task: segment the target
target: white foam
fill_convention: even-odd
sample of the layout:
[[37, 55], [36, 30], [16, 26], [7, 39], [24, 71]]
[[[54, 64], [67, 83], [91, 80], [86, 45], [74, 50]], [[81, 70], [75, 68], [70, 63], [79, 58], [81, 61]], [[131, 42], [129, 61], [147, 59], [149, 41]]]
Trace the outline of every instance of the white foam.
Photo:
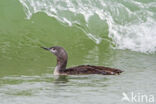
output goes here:
[[[113, 36], [114, 41], [117, 47], [115, 48], [122, 49], [130, 49], [134, 51], [137, 51], [145, 53], [151, 53], [156, 51], [156, 41], [153, 41], [156, 39], [156, 35], [154, 30], [156, 29], [156, 23], [155, 23], [151, 20], [148, 21], [144, 23], [135, 24], [131, 24], [127, 26], [122, 26], [118, 28], [113, 31], [112, 32], [110, 35]], [[121, 31], [123, 32], [120, 32]], [[111, 35], [112, 34], [114, 35]]]
[[[89, 38], [96, 42], [98, 44], [102, 41], [106, 40], [99, 34], [104, 34], [100, 31], [95, 31], [98, 29], [97, 25], [93, 26], [95, 25], [89, 23], [93, 21], [101, 21], [101, 23], [106, 23], [108, 26], [108, 37], [112, 38], [112, 42], [115, 46], [115, 48], [120, 49], [129, 49], [133, 51], [136, 51], [146, 53], [152, 53], [156, 52], [156, 41], [155, 43], [156, 35], [154, 31], [155, 29], [156, 31], [156, 23], [155, 14], [153, 10], [152, 12], [150, 8], [156, 7], [155, 6], [155, 2], [144, 3], [133, 0], [129, 1], [125, 0], [121, 2], [117, 1], [114, 2], [106, 0], [98, 0], [94, 1], [76, 0], [77, 1], [69, 0], [19, 0], [20, 2], [23, 6], [24, 7], [27, 18], [30, 19], [33, 14], [39, 12], [43, 12], [47, 14], [47, 15], [55, 18], [59, 21], [70, 26], [77, 24], [82, 25], [78, 27], [83, 30]], [[129, 7], [126, 6], [129, 4], [134, 6], [134, 8], [137, 7], [136, 11]], [[84, 16], [84, 21], [83, 21], [77, 16], [82, 15]], [[97, 15], [98, 16], [97, 20], [91, 18]], [[69, 14], [65, 14], [65, 12], [71, 13]], [[90, 29], [89, 27], [93, 27], [95, 27]]]

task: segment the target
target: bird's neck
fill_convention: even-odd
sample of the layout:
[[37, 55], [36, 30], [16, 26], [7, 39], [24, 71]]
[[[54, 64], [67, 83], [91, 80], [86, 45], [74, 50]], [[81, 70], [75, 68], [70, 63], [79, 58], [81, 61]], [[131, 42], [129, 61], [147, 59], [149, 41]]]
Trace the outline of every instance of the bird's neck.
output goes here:
[[60, 75], [62, 71], [66, 69], [67, 61], [67, 57], [63, 58], [57, 58], [57, 64], [54, 71], [54, 75]]

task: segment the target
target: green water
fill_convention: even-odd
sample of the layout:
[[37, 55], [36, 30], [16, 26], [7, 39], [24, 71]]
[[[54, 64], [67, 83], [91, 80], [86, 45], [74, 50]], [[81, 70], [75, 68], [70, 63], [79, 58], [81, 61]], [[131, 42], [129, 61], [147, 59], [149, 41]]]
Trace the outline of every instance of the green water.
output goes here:
[[[147, 54], [128, 50], [120, 50], [111, 48], [111, 39], [107, 37], [107, 30], [104, 34], [108, 41], [103, 41], [99, 44], [97, 44], [88, 37], [85, 32], [75, 26], [70, 27], [60, 22], [56, 19], [48, 16], [44, 13], [37, 13], [33, 15], [31, 19], [27, 19], [22, 6], [19, 1], [15, 0], [1, 0], [0, 3], [0, 104], [62, 104], [64, 103], [71, 104], [126, 104], [127, 102], [121, 101], [123, 91], [128, 94], [131, 92], [145, 94], [150, 95], [154, 95], [156, 100], [156, 55], [155, 53], [151, 54]], [[68, 67], [84, 64], [101, 65], [111, 67], [118, 68], [124, 71], [121, 75], [117, 76], [85, 75], [87, 76], [70, 76], [57, 78], [52, 75], [56, 62], [56, 57], [50, 53], [40, 48], [40, 46], [46, 46], [48, 47], [56, 45], [64, 47], [68, 53], [69, 59], [68, 63]]]

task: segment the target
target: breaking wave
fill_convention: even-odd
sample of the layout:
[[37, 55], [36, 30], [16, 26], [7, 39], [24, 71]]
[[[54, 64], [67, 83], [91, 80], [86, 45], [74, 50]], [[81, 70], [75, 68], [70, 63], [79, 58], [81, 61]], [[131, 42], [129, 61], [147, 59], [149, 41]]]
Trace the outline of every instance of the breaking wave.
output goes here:
[[154, 10], [156, 9], [156, 2], [154, 2], [154, 0], [147, 1], [149, 0], [140, 1], [142, 0], [133, 0], [129, 1], [125, 0], [120, 1], [112, 0], [19, 0], [22, 5], [23, 5], [27, 19], [30, 19], [32, 15], [39, 12], [43, 12], [47, 14], [49, 16], [55, 18], [59, 21], [64, 24], [66, 24], [69, 26], [75, 26], [83, 30], [88, 37], [98, 44], [100, 44], [102, 40], [103, 41], [108, 41], [112, 43], [111, 46], [116, 49], [129, 49], [129, 50], [141, 52], [146, 53], [152, 53], [156, 52], [156, 31], [155, 33], [156, 27], [156, 14]]

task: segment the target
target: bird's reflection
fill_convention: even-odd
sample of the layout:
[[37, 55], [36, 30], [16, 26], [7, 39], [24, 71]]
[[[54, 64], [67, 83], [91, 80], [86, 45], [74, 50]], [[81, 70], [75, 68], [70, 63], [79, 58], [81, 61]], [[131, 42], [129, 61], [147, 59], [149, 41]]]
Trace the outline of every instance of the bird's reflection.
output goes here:
[[66, 75], [62, 75], [60, 76], [56, 76], [52, 77], [54, 78], [54, 83], [65, 83], [69, 82], [67, 76]]

